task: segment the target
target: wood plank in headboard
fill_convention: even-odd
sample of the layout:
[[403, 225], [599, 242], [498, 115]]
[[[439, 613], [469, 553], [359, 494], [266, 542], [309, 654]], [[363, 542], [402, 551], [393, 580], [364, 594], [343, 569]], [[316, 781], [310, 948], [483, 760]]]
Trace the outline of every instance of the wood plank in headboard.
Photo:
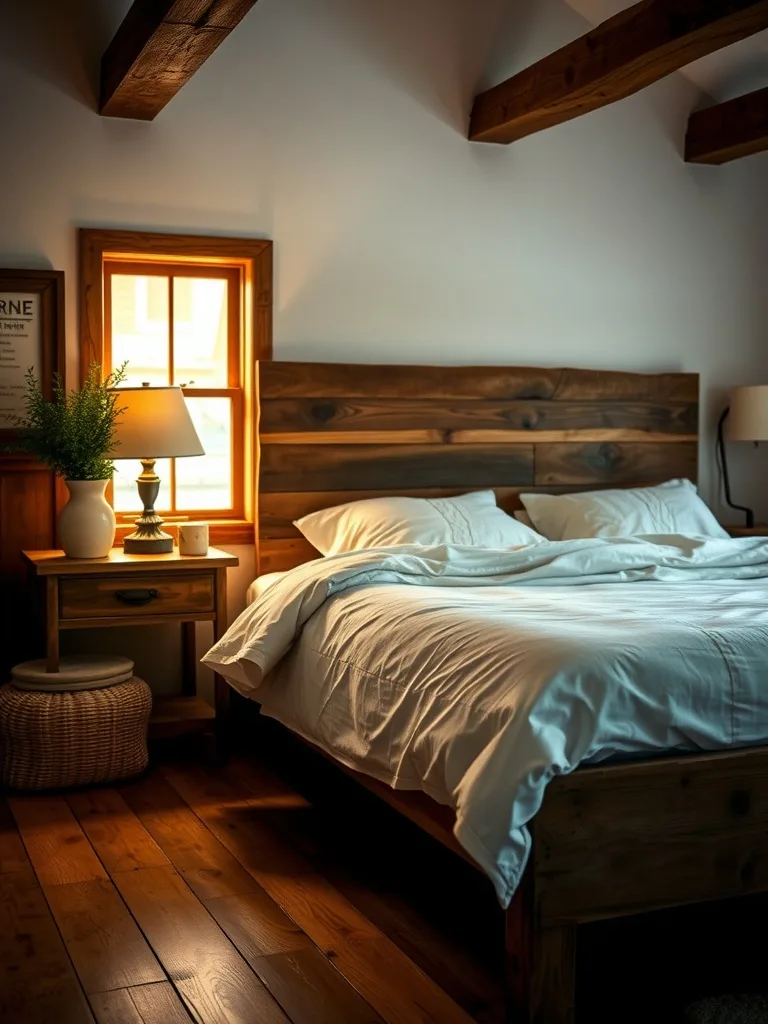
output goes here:
[[493, 486], [501, 506], [509, 510], [519, 507], [518, 493], [525, 490], [567, 491], [609, 486], [639, 486], [678, 476], [696, 479], [698, 450], [698, 374], [645, 374], [588, 370], [514, 367], [455, 367], [279, 362], [259, 363], [259, 571], [287, 568], [316, 555], [292, 524], [292, 520], [317, 509], [378, 494], [443, 495]]

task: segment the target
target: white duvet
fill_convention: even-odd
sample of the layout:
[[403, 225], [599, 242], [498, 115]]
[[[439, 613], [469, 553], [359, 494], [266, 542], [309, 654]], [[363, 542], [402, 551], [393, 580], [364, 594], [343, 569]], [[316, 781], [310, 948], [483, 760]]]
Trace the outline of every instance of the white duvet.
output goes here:
[[253, 602], [203, 659], [241, 692], [262, 702], [263, 710], [347, 764], [400, 788], [419, 788], [457, 811], [456, 838], [493, 880], [501, 903], [507, 905], [518, 883], [529, 852], [527, 824], [540, 807], [547, 781], [589, 760], [676, 750], [717, 749], [768, 741], [768, 543], [759, 539], [703, 540], [669, 537], [556, 542], [510, 551], [447, 547], [406, 547], [355, 552], [312, 561], [282, 576]]

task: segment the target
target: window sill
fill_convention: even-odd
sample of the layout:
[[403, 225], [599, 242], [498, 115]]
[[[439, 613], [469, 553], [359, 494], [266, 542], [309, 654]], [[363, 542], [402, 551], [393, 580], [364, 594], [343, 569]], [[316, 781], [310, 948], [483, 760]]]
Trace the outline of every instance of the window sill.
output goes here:
[[[214, 545], [225, 544], [223, 545], [253, 545], [255, 541], [254, 524], [244, 520], [209, 520], [209, 544]], [[115, 539], [115, 544], [122, 544], [123, 539], [134, 530], [134, 520], [126, 521], [118, 521]], [[169, 522], [164, 524], [164, 531], [172, 535], [177, 544], [178, 522]]]

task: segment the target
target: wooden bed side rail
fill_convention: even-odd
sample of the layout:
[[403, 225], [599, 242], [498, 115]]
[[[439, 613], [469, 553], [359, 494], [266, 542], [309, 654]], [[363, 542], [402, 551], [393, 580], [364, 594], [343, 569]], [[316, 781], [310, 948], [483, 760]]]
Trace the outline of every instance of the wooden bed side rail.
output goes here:
[[[519, 933], [525, 918], [538, 930], [552, 930], [590, 921], [768, 890], [768, 746], [584, 768], [549, 783], [541, 811], [530, 825], [534, 850], [512, 913]], [[434, 801], [420, 791], [402, 791], [348, 768], [314, 747], [317, 752], [481, 871], [454, 837], [455, 811]]]
[[554, 780], [548, 788], [542, 808], [533, 824], [533, 909], [536, 928], [545, 929], [685, 904], [768, 891], [768, 747], [586, 768]]

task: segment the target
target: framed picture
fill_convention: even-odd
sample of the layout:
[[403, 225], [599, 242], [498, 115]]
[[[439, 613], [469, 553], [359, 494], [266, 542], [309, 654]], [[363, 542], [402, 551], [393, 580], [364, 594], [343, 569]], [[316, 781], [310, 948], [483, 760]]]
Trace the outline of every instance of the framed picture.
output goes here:
[[63, 372], [65, 355], [64, 304], [64, 271], [45, 270], [0, 269], [0, 440], [11, 440], [14, 432], [13, 417], [24, 412], [26, 391], [25, 374], [30, 367], [41, 380], [46, 397], [50, 397], [54, 373]]

